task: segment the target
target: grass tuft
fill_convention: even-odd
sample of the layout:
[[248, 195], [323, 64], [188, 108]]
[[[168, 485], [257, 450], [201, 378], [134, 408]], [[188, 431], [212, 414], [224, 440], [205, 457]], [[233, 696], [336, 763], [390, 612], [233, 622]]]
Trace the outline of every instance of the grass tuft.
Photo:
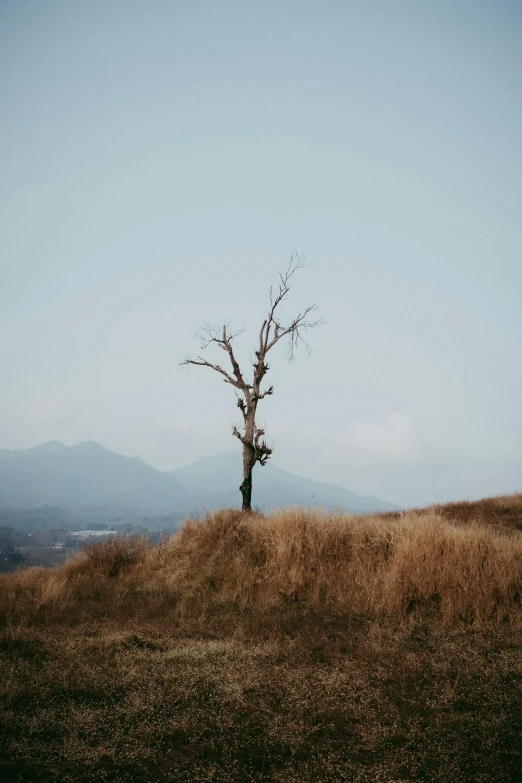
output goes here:
[[94, 572], [99, 575], [115, 578], [125, 571], [143, 561], [150, 545], [145, 537], [131, 535], [125, 536], [115, 536], [107, 537], [100, 541], [88, 542], [83, 545], [83, 556], [69, 565], [68, 569], [69, 573], [74, 570], [81, 571], [85, 573]]

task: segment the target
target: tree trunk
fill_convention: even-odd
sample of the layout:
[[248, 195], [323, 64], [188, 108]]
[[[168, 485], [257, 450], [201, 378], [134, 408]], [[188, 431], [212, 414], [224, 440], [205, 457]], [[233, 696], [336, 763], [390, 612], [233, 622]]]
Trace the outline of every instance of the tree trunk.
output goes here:
[[249, 476], [245, 477], [242, 483], [239, 488], [242, 494], [242, 511], [251, 511], [252, 480], [252, 470], [250, 470]]
[[255, 450], [249, 445], [243, 443], [243, 481], [239, 488], [242, 495], [242, 511], [251, 511], [252, 483], [252, 472], [255, 462]]

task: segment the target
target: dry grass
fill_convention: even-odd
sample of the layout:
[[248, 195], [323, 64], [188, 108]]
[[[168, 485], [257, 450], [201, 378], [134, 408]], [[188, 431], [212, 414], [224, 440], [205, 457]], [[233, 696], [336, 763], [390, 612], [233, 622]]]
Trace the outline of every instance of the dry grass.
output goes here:
[[361, 783], [419, 781], [434, 783], [520, 783], [522, 764], [522, 665], [519, 646], [506, 625], [494, 634], [409, 620], [397, 626], [379, 622], [356, 624], [316, 618], [305, 627], [282, 636], [193, 638], [166, 633], [160, 626], [116, 628], [101, 623], [54, 634], [42, 629], [19, 629], [0, 640], [0, 662], [4, 675], [0, 682], [0, 775], [5, 782], [50, 781], [199, 782]]
[[476, 624], [494, 622], [521, 623], [522, 537], [518, 531], [472, 519], [465, 525], [434, 508], [419, 512], [414, 511], [391, 517], [352, 517], [293, 508], [265, 516], [226, 510], [208, 516], [202, 521], [188, 521], [182, 530], [158, 546], [150, 546], [145, 540], [131, 537], [109, 538], [88, 547], [82, 554], [57, 569], [29, 569], [0, 577], [0, 617], [9, 624], [21, 622], [35, 623], [105, 617], [116, 619], [155, 615], [168, 607], [169, 617], [179, 623], [188, 618], [220, 612], [225, 608], [259, 614], [294, 603], [307, 610], [342, 614], [362, 614], [377, 617], [404, 617], [413, 612], [430, 612], [446, 622], [462, 621]]
[[405, 514], [397, 520], [384, 520], [378, 517], [358, 518], [323, 514], [295, 509], [279, 512], [267, 518], [233, 512], [220, 512], [207, 519], [204, 524], [190, 523], [160, 550], [151, 551], [141, 567], [143, 575], [154, 573], [156, 578], [179, 593], [183, 607], [191, 601], [200, 606], [230, 603], [245, 608], [262, 610], [294, 602], [316, 611], [326, 610], [336, 613], [369, 613], [374, 616], [403, 615], [422, 607], [435, 608], [445, 620], [463, 619], [467, 622], [519, 620], [522, 583], [522, 536], [513, 536], [484, 525], [456, 526], [434, 511]]
[[522, 539], [517, 520], [522, 508], [522, 495], [467, 504], [440, 507], [400, 514], [353, 517], [292, 509], [265, 516], [227, 510], [193, 521], [158, 547], [133, 537], [105, 539], [57, 569], [33, 568], [0, 577], [0, 746], [0, 779], [14, 781], [182, 781], [320, 783], [400, 783], [417, 780], [438, 783], [522, 783], [522, 658], [520, 654], [522, 569]]
[[[504, 496], [487, 498], [475, 501], [463, 501], [434, 506], [431, 508], [439, 514], [457, 524], [468, 524], [472, 522], [482, 522], [488, 525], [522, 531], [522, 493]], [[388, 512], [384, 516], [390, 519], [399, 517], [402, 512]], [[423, 509], [416, 509], [417, 513], [422, 513]]]

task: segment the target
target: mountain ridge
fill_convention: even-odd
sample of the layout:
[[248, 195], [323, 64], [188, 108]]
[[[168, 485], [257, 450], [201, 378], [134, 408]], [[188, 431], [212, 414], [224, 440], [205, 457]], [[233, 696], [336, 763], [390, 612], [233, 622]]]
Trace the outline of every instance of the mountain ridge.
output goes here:
[[[341, 486], [298, 476], [270, 462], [265, 466], [257, 468], [254, 474], [253, 506], [272, 507], [289, 505], [324, 506], [331, 508], [341, 506], [354, 513], [368, 513], [370, 508], [374, 511], [395, 510], [397, 506], [375, 497], [359, 495]], [[189, 465], [171, 472], [176, 478], [184, 483], [187, 488], [193, 491], [205, 481], [207, 489], [205, 494], [208, 505], [223, 507], [238, 507], [241, 500], [238, 488], [241, 480], [242, 462], [241, 455], [235, 452], [225, 452], [217, 455], [208, 455]], [[272, 494], [273, 502], [266, 495]], [[277, 492], [278, 503], [274, 496]]]
[[[191, 464], [173, 471], [162, 471], [151, 466], [140, 458], [121, 455], [93, 441], [67, 446], [58, 441], [50, 441], [26, 450], [0, 449], [0, 508], [26, 509], [47, 506], [76, 508], [94, 506], [146, 514], [183, 513], [188, 515], [225, 507], [238, 508], [241, 502], [239, 488], [242, 466], [241, 456], [234, 452], [206, 456]], [[266, 511], [287, 505], [341, 507], [349, 513], [366, 513], [397, 509], [395, 505], [377, 498], [360, 496], [342, 487], [303, 478], [269, 463], [254, 473], [254, 506]]]

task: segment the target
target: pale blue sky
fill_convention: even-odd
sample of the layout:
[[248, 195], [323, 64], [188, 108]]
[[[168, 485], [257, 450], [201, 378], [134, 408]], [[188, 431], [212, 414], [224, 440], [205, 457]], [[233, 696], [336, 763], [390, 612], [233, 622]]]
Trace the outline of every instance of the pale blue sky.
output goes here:
[[259, 408], [280, 467], [404, 503], [522, 489], [522, 7], [517, 0], [363, 0], [336, 2], [213, 2], [0, 0], [1, 173], [0, 178], [0, 447], [23, 448], [54, 438], [70, 444], [89, 438], [168, 470], [207, 454], [236, 448], [229, 429], [235, 415], [232, 391], [206, 370], [179, 371], [178, 362], [198, 348], [193, 336], [199, 322], [248, 321], [253, 331], [244, 335], [244, 358], [266, 307], [268, 289], [284, 262], [283, 252], [295, 246], [308, 254], [309, 266], [296, 280], [289, 311], [315, 299], [327, 324], [311, 337], [314, 353], [287, 367], [282, 350], [272, 361], [275, 394]]

